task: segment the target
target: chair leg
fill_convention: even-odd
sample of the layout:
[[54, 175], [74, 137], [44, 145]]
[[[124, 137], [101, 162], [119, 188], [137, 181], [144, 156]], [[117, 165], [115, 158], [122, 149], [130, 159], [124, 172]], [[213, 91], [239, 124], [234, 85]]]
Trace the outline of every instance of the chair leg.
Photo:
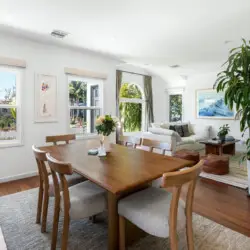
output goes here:
[[53, 227], [52, 231], [52, 235], [51, 250], [56, 250], [57, 239], [58, 231], [58, 226], [60, 211], [60, 201], [57, 201], [55, 198], [54, 210]]
[[194, 250], [193, 234], [192, 221], [192, 213], [191, 215], [187, 215], [186, 219], [187, 221], [186, 230], [187, 238], [188, 250]]
[[68, 239], [69, 229], [69, 224], [70, 220], [69, 213], [64, 213], [64, 217], [63, 230], [62, 239], [61, 250], [67, 250]]
[[42, 204], [43, 206], [43, 184], [40, 184], [38, 196], [37, 209], [36, 223], [38, 224], [41, 222]]
[[178, 250], [178, 243], [176, 229], [171, 228], [171, 225], [170, 228], [170, 233], [169, 237], [170, 241], [170, 249], [173, 250]]
[[123, 216], [119, 216], [119, 250], [124, 250], [126, 249], [125, 240], [125, 218]]
[[49, 189], [45, 188], [44, 193], [43, 207], [42, 216], [42, 224], [41, 231], [43, 234], [46, 230], [47, 218], [48, 209], [49, 197], [48, 190]]

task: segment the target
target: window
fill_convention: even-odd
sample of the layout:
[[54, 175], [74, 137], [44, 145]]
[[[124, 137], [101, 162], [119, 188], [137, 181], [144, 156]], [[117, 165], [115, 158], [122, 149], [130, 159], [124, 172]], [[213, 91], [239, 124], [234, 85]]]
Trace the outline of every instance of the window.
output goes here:
[[12, 145], [21, 143], [21, 128], [20, 124], [21, 120], [20, 91], [20, 72], [16, 70], [11, 69], [2, 67], [0, 67], [0, 146]]
[[70, 132], [74, 133], [79, 136], [90, 134], [96, 134], [95, 125], [95, 121], [98, 116], [102, 114], [102, 80], [75, 77], [71, 76], [73, 77], [69, 77], [69, 86], [68, 84], [69, 90], [69, 116], [70, 120], [69, 122]]
[[169, 116], [169, 121], [172, 122], [182, 121], [182, 95], [180, 94], [170, 94], [169, 97], [169, 105], [170, 109]]
[[144, 127], [144, 121], [145, 103], [143, 93], [139, 86], [135, 84], [129, 83], [123, 83], [120, 90], [119, 100], [120, 102], [119, 107], [120, 115], [120, 119], [123, 125], [123, 128], [124, 132], [133, 132], [142, 131]]

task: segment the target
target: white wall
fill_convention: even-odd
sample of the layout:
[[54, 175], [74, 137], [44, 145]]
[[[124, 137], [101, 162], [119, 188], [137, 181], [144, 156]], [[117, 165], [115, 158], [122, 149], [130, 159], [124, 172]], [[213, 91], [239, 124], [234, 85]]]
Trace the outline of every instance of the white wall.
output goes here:
[[[24, 146], [18, 147], [0, 149], [0, 178], [31, 173], [37, 169], [31, 147], [32, 144], [41, 145], [45, 144], [45, 136], [55, 134], [62, 134], [68, 132], [67, 114], [68, 107], [67, 86], [67, 78], [64, 72], [64, 67], [69, 67], [89, 70], [99, 72], [106, 73], [108, 77], [104, 84], [104, 108], [105, 112], [115, 115], [115, 70], [118, 62], [112, 59], [108, 59], [88, 52], [84, 53], [77, 51], [41, 44], [27, 40], [0, 34], [0, 55], [7, 57], [24, 59], [27, 63], [27, 68], [23, 70], [24, 74], [24, 80], [22, 90], [23, 130], [24, 134], [23, 138]], [[57, 102], [58, 108], [58, 123], [34, 123], [34, 80], [35, 72], [56, 75], [58, 84], [58, 98]]]
[[196, 116], [195, 106], [196, 104], [196, 90], [199, 89], [206, 89], [213, 88], [213, 84], [215, 83], [217, 73], [220, 71], [218, 69], [218, 72], [214, 72], [200, 75], [196, 75], [188, 78], [185, 88], [183, 96], [184, 114], [184, 121], [191, 121], [191, 123], [199, 124], [200, 126], [211, 125], [212, 127], [212, 136], [216, 136], [217, 133], [220, 126], [224, 124], [229, 124], [231, 130], [229, 134], [230, 135], [234, 136], [236, 138], [241, 139], [240, 125], [239, 120], [205, 119], [197, 119]]
[[[22, 90], [23, 132], [24, 132], [23, 141], [24, 145], [20, 147], [6, 148], [0, 148], [0, 183], [2, 178], [7, 179], [10, 177], [20, 175], [20, 177], [33, 173], [37, 170], [36, 164], [34, 158], [31, 148], [31, 144], [40, 145], [45, 145], [45, 136], [55, 134], [62, 134], [68, 132], [68, 128], [67, 113], [68, 109], [67, 82], [67, 77], [64, 73], [64, 67], [84, 69], [92, 71], [104, 73], [108, 76], [104, 83], [104, 112], [112, 115], [116, 115], [116, 101], [115, 97], [116, 85], [116, 70], [117, 66], [120, 62], [116, 60], [97, 55], [96, 53], [78, 51], [39, 43], [4, 34], [0, 34], [0, 56], [26, 60], [27, 64], [27, 68], [23, 70], [24, 80]], [[35, 72], [56, 75], [58, 84], [58, 98], [57, 102], [58, 108], [58, 123], [34, 123], [34, 84]], [[162, 105], [164, 102], [164, 94], [165, 83], [158, 77], [153, 77], [153, 86], [155, 119], [161, 119], [159, 118], [167, 112]], [[129, 70], [139, 73], [147, 73], [140, 69], [133, 68]], [[129, 69], [123, 66], [119, 69]]]

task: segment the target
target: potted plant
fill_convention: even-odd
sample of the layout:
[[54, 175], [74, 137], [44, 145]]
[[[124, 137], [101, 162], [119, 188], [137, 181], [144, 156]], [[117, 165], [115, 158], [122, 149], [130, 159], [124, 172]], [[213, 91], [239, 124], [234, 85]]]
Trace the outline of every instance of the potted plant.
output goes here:
[[219, 128], [219, 131], [217, 135], [223, 144], [224, 141], [225, 143], [225, 138], [228, 133], [230, 130], [229, 125], [227, 124], [224, 125]]
[[[246, 139], [247, 150], [246, 154], [243, 156], [243, 160], [247, 160], [248, 176], [248, 183], [250, 187], [250, 128], [250, 41], [246, 41], [245, 39], [242, 39], [242, 45], [238, 47], [231, 50], [230, 51], [228, 60], [225, 63], [226, 68], [221, 72], [217, 75], [217, 79], [215, 85], [217, 92], [221, 91], [225, 91], [225, 102], [231, 109], [235, 106], [237, 113], [236, 117], [240, 118], [240, 129], [244, 136], [245, 132], [249, 132], [247, 140]], [[250, 188], [247, 189], [250, 195]]]
[[96, 129], [98, 133], [99, 134], [101, 135], [100, 140], [100, 147], [98, 150], [98, 155], [101, 156], [106, 156], [106, 151], [104, 146], [105, 136], [109, 136], [111, 133], [115, 131], [116, 126], [117, 122], [110, 116], [112, 115], [106, 115], [104, 116], [99, 116], [96, 121]]

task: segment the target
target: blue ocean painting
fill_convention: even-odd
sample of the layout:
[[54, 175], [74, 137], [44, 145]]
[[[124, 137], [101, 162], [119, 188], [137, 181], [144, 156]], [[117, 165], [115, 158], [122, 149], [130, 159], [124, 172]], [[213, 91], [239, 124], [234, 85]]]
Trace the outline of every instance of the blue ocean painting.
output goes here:
[[201, 117], [228, 118], [234, 118], [235, 116], [235, 112], [229, 109], [229, 107], [225, 104], [224, 99], [224, 92], [221, 92], [217, 93], [216, 90], [199, 90], [201, 91], [197, 91], [197, 113], [198, 117], [203, 118]]

